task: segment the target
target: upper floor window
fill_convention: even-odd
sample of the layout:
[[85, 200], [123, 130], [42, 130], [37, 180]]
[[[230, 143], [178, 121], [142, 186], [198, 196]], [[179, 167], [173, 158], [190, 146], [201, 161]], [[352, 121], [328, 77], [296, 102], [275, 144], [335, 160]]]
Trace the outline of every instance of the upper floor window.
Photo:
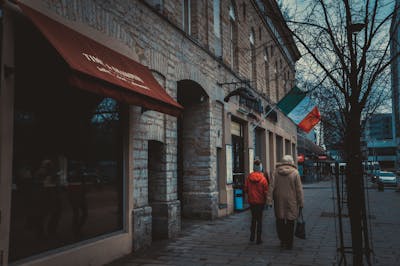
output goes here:
[[253, 30], [252, 28], [249, 36], [249, 39], [251, 47], [254, 47], [255, 41], [255, 39], [254, 34], [255, 36], [254, 32], [254, 28]]
[[265, 92], [268, 97], [270, 96], [270, 91], [269, 85], [270, 81], [269, 64], [268, 52], [268, 48], [265, 48], [264, 56], [265, 72], [265, 88], [266, 86]]
[[264, 61], [266, 62], [270, 61], [269, 60], [268, 48], [266, 47], [264, 51]]
[[256, 0], [256, 3], [258, 7], [262, 13], [265, 13], [265, 5], [262, 0]]
[[250, 43], [251, 61], [251, 80], [252, 80], [255, 87], [256, 87], [257, 81], [256, 83], [257, 78], [256, 73], [257, 73], [256, 68], [256, 60], [255, 37], [255, 33], [253, 28], [252, 27], [249, 38]]
[[187, 34], [191, 35], [191, 0], [183, 0], [183, 3], [182, 8], [183, 8], [182, 12], [183, 16], [182, 23], [183, 29]]
[[236, 21], [236, 13], [234, 5], [234, 4], [231, 0], [231, 3], [229, 7], [229, 15], [230, 19]]
[[246, 5], [243, 1], [242, 7], [243, 11], [243, 20], [246, 21]]
[[145, 2], [147, 3], [156, 9], [157, 11], [162, 12], [163, 10], [164, 1], [162, 0], [146, 0]]
[[283, 89], [285, 93], [287, 92], [288, 88], [288, 83], [289, 85], [288, 81], [288, 77], [286, 72], [284, 71], [282, 72], [284, 73], [283, 76], [284, 74], [283, 81], [284, 88]]
[[215, 43], [214, 47], [215, 51], [215, 54], [218, 56], [222, 56], [222, 49], [221, 44], [222, 46], [221, 36], [221, 32], [220, 13], [220, 0], [213, 0], [213, 17], [214, 29]]
[[229, 8], [229, 21], [230, 19], [229, 28], [229, 41], [230, 61], [232, 69], [236, 70], [236, 69], [238, 65], [238, 56], [236, 48], [237, 48], [237, 33], [236, 8], [233, 1], [231, 1]]

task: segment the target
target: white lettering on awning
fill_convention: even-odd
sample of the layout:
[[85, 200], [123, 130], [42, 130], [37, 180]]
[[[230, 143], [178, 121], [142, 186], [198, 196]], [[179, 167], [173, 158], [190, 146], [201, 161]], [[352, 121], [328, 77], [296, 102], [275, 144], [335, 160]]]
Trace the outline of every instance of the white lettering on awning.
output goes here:
[[142, 88], [147, 90], [151, 90], [150, 89], [149, 87], [145, 85], [144, 81], [138, 76], [132, 73], [124, 71], [116, 67], [103, 62], [101, 59], [95, 56], [86, 53], [82, 53], [83, 56], [90, 62], [100, 65], [101, 66], [97, 66], [98, 71], [102, 72], [103, 73], [107, 73], [113, 76], [118, 79], [131, 84]]

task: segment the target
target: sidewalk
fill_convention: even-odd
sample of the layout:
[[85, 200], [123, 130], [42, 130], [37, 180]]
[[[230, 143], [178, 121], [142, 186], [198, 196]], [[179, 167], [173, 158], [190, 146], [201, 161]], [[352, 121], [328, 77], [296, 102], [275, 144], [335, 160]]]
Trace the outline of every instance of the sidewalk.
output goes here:
[[[306, 221], [307, 240], [295, 239], [293, 250], [288, 251], [279, 249], [279, 242], [277, 238], [272, 210], [264, 211], [263, 244], [259, 245], [249, 242], [249, 233], [250, 215], [248, 211], [239, 213], [213, 221], [198, 221], [184, 222], [182, 233], [178, 238], [166, 241], [157, 241], [147, 250], [139, 251], [114, 262], [109, 266], [168, 265], [285, 265], [337, 265], [335, 222], [332, 197], [331, 181], [305, 185], [305, 200], [304, 217]], [[390, 190], [380, 192], [369, 190], [371, 222], [373, 228], [371, 237], [374, 241], [375, 261], [374, 265], [400, 265], [400, 194]], [[348, 254], [347, 260], [351, 262], [351, 258]]]

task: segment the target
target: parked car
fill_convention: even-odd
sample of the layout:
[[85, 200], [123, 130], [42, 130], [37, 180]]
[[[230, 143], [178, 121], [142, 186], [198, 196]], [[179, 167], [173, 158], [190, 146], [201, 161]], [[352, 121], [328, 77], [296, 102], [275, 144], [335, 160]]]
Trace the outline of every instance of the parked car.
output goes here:
[[362, 163], [364, 168], [364, 174], [365, 172], [369, 179], [370, 177], [371, 182], [375, 183], [377, 181], [380, 170], [380, 167], [379, 162], [375, 161], [365, 161]]
[[396, 175], [392, 172], [382, 171], [381, 170], [378, 176], [378, 182], [386, 185], [390, 185], [397, 186], [397, 179]]
[[400, 170], [398, 170], [397, 172], [396, 170], [397, 180], [397, 191], [400, 192]]

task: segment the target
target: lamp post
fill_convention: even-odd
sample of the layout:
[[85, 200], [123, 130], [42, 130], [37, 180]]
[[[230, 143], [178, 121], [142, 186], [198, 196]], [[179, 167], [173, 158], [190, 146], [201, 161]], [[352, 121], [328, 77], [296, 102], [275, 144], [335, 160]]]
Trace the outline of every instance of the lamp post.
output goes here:
[[[371, 260], [370, 256], [371, 252], [368, 233], [368, 227], [365, 202], [364, 185], [364, 179], [361, 172], [357, 172], [362, 168], [361, 158], [354, 156], [351, 158], [347, 158], [349, 161], [349, 168], [352, 167], [355, 172], [351, 177], [348, 171], [346, 175], [346, 183], [348, 190], [348, 204], [351, 228], [352, 241], [353, 265], [362, 265], [364, 254], [368, 265], [371, 265]], [[347, 28], [347, 33], [350, 40], [348, 41], [354, 42], [354, 54], [350, 53], [351, 67], [349, 79], [351, 90], [359, 90], [358, 77], [357, 38], [357, 34], [366, 27], [366, 23], [350, 23]], [[357, 109], [361, 107], [357, 104], [353, 106], [356, 111], [350, 113], [350, 116], [354, 115], [354, 120], [350, 120], [350, 127], [359, 119], [357, 116]], [[360, 151], [360, 147], [352, 146], [347, 149], [356, 155], [359, 155]], [[350, 133], [357, 137], [360, 132], [353, 132], [350, 128]], [[353, 48], [352, 43], [349, 44], [350, 49]], [[350, 35], [354, 35], [354, 38]], [[350, 145], [352, 143], [346, 143]], [[351, 136], [349, 139], [352, 140]]]
[[353, 23], [349, 25], [348, 29], [350, 33], [354, 35], [354, 46], [355, 60], [357, 60], [357, 34], [365, 27], [365, 23]]

